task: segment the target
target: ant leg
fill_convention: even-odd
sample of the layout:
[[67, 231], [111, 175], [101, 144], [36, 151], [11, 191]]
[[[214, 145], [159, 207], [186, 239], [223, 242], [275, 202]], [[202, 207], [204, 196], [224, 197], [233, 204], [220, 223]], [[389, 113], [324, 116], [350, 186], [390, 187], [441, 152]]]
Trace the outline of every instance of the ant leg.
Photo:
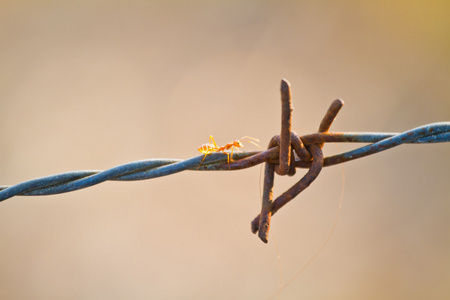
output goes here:
[[212, 135], [210, 135], [209, 143], [212, 144], [210, 143], [214, 144], [215, 148], [219, 148], [218, 147]]
[[[235, 161], [233, 159], [233, 151], [235, 147], [233, 145], [231, 148], [231, 158], [229, 154], [228, 165], [231, 160], [231, 162]], [[236, 149], [238, 149], [237, 147]]]
[[233, 161], [232, 157], [233, 153], [233, 149], [231, 148], [232, 149], [231, 153], [231, 157], [230, 159], [230, 155], [228, 152], [224, 152], [226, 155], [227, 153], [227, 160], [229, 168], [231, 169], [230, 164], [230, 160]]
[[205, 154], [203, 158], [199, 164], [197, 168], [197, 171], [199, 169], [205, 159], [208, 154], [210, 154], [210, 152], [209, 152], [205, 153]]

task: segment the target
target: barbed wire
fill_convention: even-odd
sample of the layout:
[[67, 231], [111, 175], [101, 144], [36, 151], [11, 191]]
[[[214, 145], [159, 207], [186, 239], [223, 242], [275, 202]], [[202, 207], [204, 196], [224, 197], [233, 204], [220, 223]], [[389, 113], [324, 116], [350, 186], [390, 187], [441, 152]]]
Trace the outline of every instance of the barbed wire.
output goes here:
[[[240, 170], [255, 166], [268, 160], [273, 162], [278, 158], [279, 148], [272, 148], [265, 151], [256, 151], [237, 153], [233, 154], [233, 161], [228, 164], [226, 155], [222, 153], [213, 153], [207, 156], [200, 166], [203, 155], [184, 160], [178, 159], [150, 159], [137, 161], [117, 166], [107, 170], [82, 170], [62, 173], [26, 181], [12, 186], [0, 186], [0, 201], [16, 196], [26, 196], [49, 195], [64, 193], [86, 188], [109, 180], [120, 181], [128, 181], [152, 179], [177, 173], [185, 170], [202, 171], [220, 171]], [[346, 152], [324, 158], [324, 166], [329, 166], [345, 162], [383, 151], [405, 143], [412, 144], [422, 144], [450, 142], [450, 122], [441, 122], [423, 126], [401, 133], [348, 133], [334, 132], [309, 134], [299, 137], [306, 146], [316, 143], [371, 143], [371, 144]], [[308, 168], [311, 163], [302, 161], [296, 157], [295, 166], [301, 168]]]
[[[130, 181], [151, 179], [169, 175], [188, 170], [195, 171], [223, 171], [240, 170], [252, 167], [265, 162], [266, 165], [262, 212], [252, 221], [252, 232], [259, 232], [259, 237], [266, 243], [268, 234], [271, 215], [309, 186], [318, 175], [322, 168], [346, 162], [380, 152], [404, 144], [422, 144], [450, 142], [450, 122], [442, 122], [425, 125], [401, 133], [357, 132], [328, 132], [332, 122], [343, 105], [343, 101], [338, 99], [332, 103], [319, 128], [319, 132], [300, 136], [291, 130], [291, 118], [292, 108], [289, 83], [283, 79], [281, 88], [282, 100], [282, 126], [281, 135], [273, 137], [267, 150], [235, 153], [231, 154], [232, 160], [228, 162], [228, 154], [220, 152], [197, 156], [185, 160], [177, 159], [150, 159], [137, 161], [117, 166], [107, 170], [85, 170], [69, 172], [34, 179], [10, 186], [0, 186], [0, 201], [16, 196], [27, 196], [50, 195], [69, 192], [89, 187], [109, 180], [120, 181]], [[275, 200], [272, 199], [273, 177], [274, 172], [280, 175], [295, 175], [295, 168], [309, 168], [308, 173], [295, 185]], [[369, 144], [353, 150], [331, 156], [323, 157], [321, 149], [325, 143], [364, 143]]]

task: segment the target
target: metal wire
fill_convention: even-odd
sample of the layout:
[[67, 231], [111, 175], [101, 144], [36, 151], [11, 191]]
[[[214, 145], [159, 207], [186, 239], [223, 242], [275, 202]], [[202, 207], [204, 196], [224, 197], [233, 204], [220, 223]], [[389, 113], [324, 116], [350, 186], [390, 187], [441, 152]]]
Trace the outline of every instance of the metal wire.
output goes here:
[[[450, 122], [435, 123], [423, 126], [401, 133], [351, 133], [329, 132], [331, 125], [344, 104], [342, 100], [338, 99], [332, 102], [321, 122], [317, 133], [300, 136], [291, 130], [293, 109], [291, 97], [290, 85], [284, 78], [281, 83], [282, 116], [281, 129], [281, 134], [273, 136], [266, 151], [258, 151], [239, 153], [233, 153], [233, 147], [240, 147], [240, 141], [234, 141], [223, 147], [219, 147], [215, 144], [206, 144], [211, 150], [200, 155], [186, 160], [173, 159], [152, 159], [133, 162], [115, 167], [104, 171], [77, 171], [64, 173], [31, 180], [12, 186], [0, 186], [0, 201], [19, 195], [30, 196], [58, 194], [86, 188], [108, 180], [116, 180], [125, 181], [149, 179], [174, 174], [185, 170], [204, 171], [225, 171], [245, 169], [265, 162], [264, 188], [261, 211], [251, 223], [251, 229], [253, 233], [258, 233], [259, 238], [264, 242], [268, 242], [270, 224], [272, 215], [288, 203], [309, 186], [319, 175], [323, 167], [334, 165], [370, 155], [407, 143], [418, 144], [450, 142]], [[309, 168], [308, 172], [294, 185], [274, 200], [273, 196], [274, 174], [294, 176], [297, 168]], [[335, 143], [345, 142], [350, 143], [368, 143], [368, 145], [340, 154], [324, 157], [322, 149], [323, 145], [330, 142]], [[232, 154], [224, 151], [229, 148]]]
[[[0, 186], [0, 201], [19, 195], [24, 196], [50, 195], [74, 191], [92, 186], [108, 180], [125, 181], [142, 180], [155, 178], [173, 174], [186, 170], [201, 171], [220, 170], [224, 171], [245, 169], [267, 161], [278, 163], [279, 149], [275, 147], [265, 151], [257, 151], [238, 153], [233, 154], [233, 162], [227, 163], [227, 155], [220, 153], [213, 153], [207, 156], [199, 168], [203, 155], [184, 160], [176, 159], [152, 159], [137, 161], [114, 167], [104, 171], [98, 170], [76, 171], [58, 174], [26, 181], [12, 186]], [[324, 158], [323, 166], [329, 166], [345, 162], [383, 151], [405, 143], [414, 144], [422, 144], [450, 142], [450, 122], [441, 122], [423, 126], [401, 133], [341, 133], [337, 132], [317, 133], [300, 136], [301, 141], [306, 145], [325, 143], [341, 143], [345, 142], [356, 143], [370, 143], [370, 144], [350, 151]], [[295, 158], [295, 166], [301, 168], [309, 168], [312, 163]]]
[[[332, 102], [321, 122], [317, 133], [300, 136], [291, 130], [293, 109], [291, 97], [290, 85], [284, 78], [281, 83], [282, 120], [281, 125], [281, 134], [273, 136], [266, 151], [258, 151], [239, 153], [233, 153], [233, 147], [240, 147], [240, 141], [234, 141], [223, 147], [219, 147], [215, 144], [206, 144], [211, 150], [199, 156], [184, 160], [174, 159], [152, 159], [133, 162], [115, 167], [105, 171], [78, 171], [59, 174], [31, 180], [12, 186], [0, 186], [0, 202], [17, 195], [29, 196], [59, 194], [89, 187], [108, 180], [116, 180], [125, 181], [149, 179], [174, 174], [185, 170], [208, 171], [225, 171], [245, 169], [265, 162], [264, 188], [261, 211], [251, 223], [251, 229], [253, 233], [258, 233], [259, 238], [264, 242], [268, 242], [270, 224], [272, 215], [288, 203], [309, 186], [319, 175], [323, 167], [334, 165], [370, 155], [407, 143], [418, 144], [450, 142], [450, 122], [435, 123], [423, 126], [401, 133], [349, 133], [329, 132], [331, 125], [344, 104], [342, 100], [338, 99]], [[294, 185], [274, 200], [273, 196], [274, 174], [294, 176], [297, 168], [309, 168], [308, 172]], [[368, 143], [368, 145], [340, 154], [324, 157], [322, 149], [323, 145], [331, 142]], [[232, 154], [224, 151], [229, 148]]]

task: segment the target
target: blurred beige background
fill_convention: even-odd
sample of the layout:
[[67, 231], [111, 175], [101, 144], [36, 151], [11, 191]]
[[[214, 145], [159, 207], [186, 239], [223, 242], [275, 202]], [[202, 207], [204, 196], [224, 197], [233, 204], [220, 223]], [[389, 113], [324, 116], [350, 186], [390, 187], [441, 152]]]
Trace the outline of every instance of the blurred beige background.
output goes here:
[[[450, 120], [450, 5], [448, 1], [381, 1], [360, 3], [356, 1], [112, 1], [1, 1], [0, 10], [0, 185], [13, 185], [29, 179], [75, 170], [107, 169], [120, 164], [148, 158], [187, 158], [198, 155], [197, 149], [212, 133], [220, 145], [245, 135], [260, 138], [263, 148], [280, 129], [279, 85], [281, 77], [291, 81], [294, 101], [294, 129], [301, 134], [315, 131], [330, 102], [341, 97], [346, 103], [331, 131], [402, 131], [429, 123]], [[250, 232], [250, 222], [260, 209], [260, 167], [237, 172], [185, 172], [168, 177], [136, 182], [108, 182], [81, 191], [45, 197], [16, 197], [0, 203], [0, 299], [267, 299], [294, 276], [321, 246], [334, 222], [342, 187], [342, 166], [326, 168], [314, 184], [273, 218], [271, 240], [267, 246]], [[405, 146], [345, 164], [345, 194], [341, 214], [331, 239], [317, 258], [275, 299], [448, 299], [450, 295], [450, 208], [449, 204], [450, 144]], [[280, 194], [302, 176], [303, 170], [293, 178], [276, 178], [275, 193]], [[325, 146], [326, 156], [337, 152], [335, 145]], [[340, 152], [358, 145], [339, 145]]]

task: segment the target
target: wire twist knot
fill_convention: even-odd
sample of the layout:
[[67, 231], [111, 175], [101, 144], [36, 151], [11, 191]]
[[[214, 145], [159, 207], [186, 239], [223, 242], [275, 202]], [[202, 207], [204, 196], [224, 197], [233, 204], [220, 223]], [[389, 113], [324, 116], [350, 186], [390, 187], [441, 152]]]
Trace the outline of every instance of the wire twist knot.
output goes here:
[[[284, 78], [281, 83], [282, 117], [281, 134], [273, 137], [268, 145], [268, 149], [279, 147], [279, 164], [268, 161], [265, 164], [263, 195], [261, 213], [251, 222], [251, 227], [253, 234], [259, 231], [258, 236], [263, 242], [267, 243], [268, 239], [271, 217], [282, 207], [304, 190], [316, 179], [323, 167], [324, 162], [322, 149], [323, 143], [313, 143], [305, 147], [301, 139], [295, 132], [291, 130], [292, 122], [292, 112], [293, 110], [291, 97], [290, 85]], [[308, 172], [295, 184], [280, 196], [273, 200], [274, 172], [281, 176], [286, 175], [292, 176], [296, 173], [296, 160], [295, 155], [297, 155], [299, 161], [310, 164]], [[324, 133], [328, 132], [331, 125], [344, 103], [342, 100], [338, 99], [332, 102], [319, 127], [319, 132]]]

